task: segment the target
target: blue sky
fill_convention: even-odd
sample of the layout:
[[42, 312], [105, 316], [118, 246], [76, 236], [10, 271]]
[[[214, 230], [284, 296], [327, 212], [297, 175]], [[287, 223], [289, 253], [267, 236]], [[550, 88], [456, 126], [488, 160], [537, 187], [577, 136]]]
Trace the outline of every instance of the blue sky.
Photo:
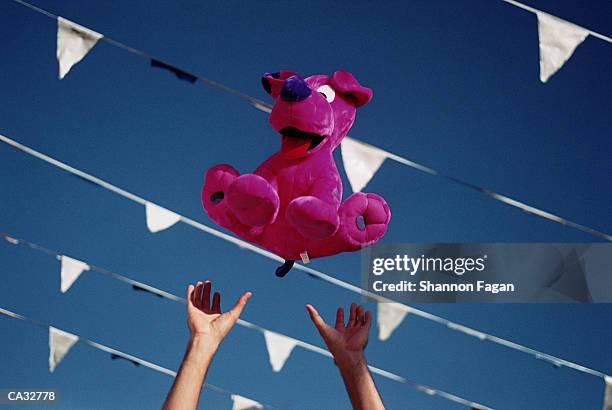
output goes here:
[[[375, 91], [372, 102], [359, 110], [351, 135], [429, 166], [608, 233], [612, 228], [610, 112], [612, 47], [599, 39], [587, 38], [564, 68], [545, 85], [539, 82], [536, 16], [500, 1], [333, 2], [203, 2], [192, 0], [143, 2], [91, 2], [38, 0], [35, 4], [172, 63], [265, 100], [259, 81], [261, 73], [289, 68], [307, 75], [346, 69]], [[217, 163], [231, 163], [243, 173], [252, 170], [279, 147], [279, 139], [267, 123], [265, 115], [231, 96], [198, 84], [190, 85], [126, 52], [101, 43], [60, 82], [57, 78], [55, 22], [10, 1], [0, 3], [1, 133], [201, 222], [212, 224], [201, 209], [199, 196], [204, 170]], [[322, 346], [303, 308], [312, 302], [329, 320], [337, 306], [350, 304], [356, 295], [293, 271], [282, 281], [273, 276], [275, 263], [181, 224], [154, 235], [146, 231], [143, 208], [5, 146], [0, 146], [0, 229], [180, 295], [187, 283], [209, 277], [222, 291], [226, 305], [245, 289], [254, 292], [244, 319]], [[601, 409], [604, 385], [600, 379], [551, 365], [513, 351], [479, 341], [415, 317], [408, 317], [387, 342], [371, 341], [366, 353], [371, 363], [423, 383], [500, 408]], [[46, 255], [0, 243], [1, 272], [0, 305], [171, 368], [178, 368], [188, 335], [182, 306], [131, 290], [128, 286], [94, 274], [85, 274], [66, 295], [59, 292], [59, 263]], [[587, 242], [597, 240], [580, 232], [539, 219], [449, 183], [387, 161], [366, 189], [386, 197], [394, 214], [384, 242]], [[53, 375], [47, 372], [47, 334], [38, 327], [0, 317], [1, 387], [59, 388], [64, 408], [152, 408], [160, 406], [172, 380], [167, 376], [118, 360], [82, 345], [75, 346]], [[422, 305], [426, 311], [612, 374], [610, 305]], [[209, 375], [209, 382], [281, 408], [350, 408], [333, 362], [297, 347], [280, 374], [271, 372], [262, 335], [238, 326], [221, 346]], [[533, 0], [529, 4], [609, 36], [612, 7], [607, 1], [575, 2]], [[457, 406], [384, 379], [375, 379], [389, 408], [451, 409]], [[312, 266], [358, 285], [360, 254], [351, 253], [313, 261]], [[201, 408], [230, 408], [229, 398], [205, 391]], [[346, 198], [350, 189], [344, 177]]]

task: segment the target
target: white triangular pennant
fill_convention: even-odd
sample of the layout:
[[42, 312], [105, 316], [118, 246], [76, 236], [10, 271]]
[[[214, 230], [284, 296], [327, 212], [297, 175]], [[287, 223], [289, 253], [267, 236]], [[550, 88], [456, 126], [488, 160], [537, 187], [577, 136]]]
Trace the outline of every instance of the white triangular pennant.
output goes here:
[[360, 142], [347, 137], [345, 137], [341, 144], [341, 152], [345, 171], [353, 192], [359, 192], [364, 188], [388, 156], [387, 152], [372, 146]]
[[49, 368], [50, 372], [53, 372], [74, 344], [78, 341], [79, 337], [75, 335], [50, 326], [49, 327]]
[[603, 408], [603, 410], [612, 410], [612, 377], [610, 376], [605, 376], [605, 386], [606, 384], [605, 392]]
[[231, 398], [233, 403], [232, 406], [232, 410], [239, 410], [258, 409], [262, 409], [263, 405], [258, 402], [236, 394], [231, 394]]
[[97, 41], [103, 37], [103, 35], [73, 22], [58, 15], [57, 21], [58, 25], [57, 40], [57, 58], [59, 65], [59, 79], [63, 79], [73, 66], [84, 58], [84, 57], [95, 45]]
[[281, 370], [296, 344], [296, 340], [291, 338], [271, 331], [265, 330], [264, 333], [265, 340], [270, 362], [274, 372], [278, 372]]
[[64, 255], [60, 255], [59, 257], [61, 264], [61, 280], [60, 289], [62, 293], [65, 293], [79, 277], [83, 271], [87, 271], [90, 270], [90, 266], [83, 262], [69, 257]]
[[181, 217], [177, 214], [167, 209], [150, 202], [146, 202], [145, 206], [146, 210], [146, 220], [147, 226], [150, 232], [154, 233], [168, 228], [175, 224], [179, 221]]
[[389, 302], [379, 302], [377, 311], [378, 337], [381, 341], [387, 340], [403, 320], [410, 311], [408, 307], [399, 303]]
[[585, 39], [589, 35], [589, 31], [566, 21], [542, 12], [537, 13], [538, 25], [540, 60], [540, 80], [545, 83], [554, 73], [558, 71], [571, 56], [575, 50]]

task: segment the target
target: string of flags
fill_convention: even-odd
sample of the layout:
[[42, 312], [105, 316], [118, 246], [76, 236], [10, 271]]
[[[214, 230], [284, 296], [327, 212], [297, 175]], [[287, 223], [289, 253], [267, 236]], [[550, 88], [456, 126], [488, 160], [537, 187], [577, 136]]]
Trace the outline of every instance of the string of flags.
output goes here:
[[[176, 377], [177, 373], [174, 371], [156, 364], [88, 339], [83, 338], [78, 335], [38, 321], [16, 313], [0, 307], [0, 314], [16, 319], [44, 328], [48, 328], [49, 354], [49, 370], [52, 374], [74, 345], [79, 342], [111, 355], [111, 359], [124, 359], [138, 366], [142, 365], [158, 372], [168, 375], [172, 377]], [[204, 387], [227, 396], [232, 400], [232, 410], [263, 409], [265, 408], [274, 409], [272, 406], [266, 405], [246, 397], [239, 395], [217, 386], [205, 382]]]
[[[0, 236], [13, 245], [22, 245], [46, 254], [59, 260], [61, 265], [60, 272], [61, 281], [60, 286], [63, 294], [70, 286], [65, 286], [64, 279], [64, 270], [70, 270], [76, 273], [76, 277], [72, 276], [70, 285], [85, 271], [97, 272], [130, 285], [136, 290], [145, 291], [169, 300], [185, 304], [186, 300], [173, 294], [127, 277], [61, 254], [55, 251], [29, 241], [12, 236], [1, 232]], [[249, 328], [263, 334], [271, 367], [274, 372], [280, 372], [291, 354], [294, 348], [298, 346], [329, 358], [333, 357], [329, 351], [301, 340], [275, 332], [239, 318], [237, 323], [241, 326]], [[410, 380], [404, 377], [374, 366], [369, 365], [370, 371], [388, 379], [408, 385], [431, 396], [438, 396], [475, 409], [489, 409], [489, 407], [480, 404], [440, 390]], [[72, 345], [68, 345], [70, 340], [67, 336], [66, 345], [68, 350]], [[62, 351], [61, 345], [59, 345], [58, 353]]]
[[[328, 274], [296, 262], [294, 267], [312, 277], [320, 279], [377, 302], [379, 307], [385, 303], [383, 310], [377, 314], [379, 327], [384, 327], [383, 331], [379, 331], [379, 338], [389, 337], [406, 316], [396, 311], [406, 311], [411, 314], [473, 337], [478, 335], [478, 339], [487, 341], [527, 354], [540, 360], [545, 360], [559, 367], [563, 366], [598, 377], [605, 378], [605, 374], [582, 365], [563, 359], [548, 354], [496, 336], [476, 330], [422, 310], [398, 303], [349, 283]], [[0, 140], [17, 149], [77, 176], [85, 181], [90, 182], [144, 206], [148, 201], [134, 194], [82, 171], [70, 166], [0, 134]], [[180, 221], [204, 232], [275, 261], [282, 262], [281, 258], [270, 252], [233, 236], [229, 235], [180, 214]]]
[[[431, 175], [440, 177], [450, 182], [479, 193], [504, 204], [520, 209], [525, 212], [561, 225], [569, 227], [608, 241], [612, 241], [612, 235], [572, 221], [479, 186], [445, 174], [374, 146], [347, 137], [343, 141], [341, 147], [343, 162], [347, 176], [354, 192], [358, 192], [364, 188], [387, 158], [409, 167]], [[98, 40], [102, 40], [111, 45], [121, 48], [142, 58], [149, 60], [152, 67], [159, 67], [175, 74], [177, 78], [193, 83], [199, 80], [204, 84], [241, 98], [259, 110], [267, 113], [271, 113], [271, 106], [260, 100], [202, 76], [196, 75], [153, 57], [145, 52], [138, 50], [21, 0], [12, 0], [46, 16], [58, 20], [57, 54], [60, 71], [60, 79], [91, 50]], [[541, 81], [545, 82], [567, 61], [575, 49], [589, 34], [612, 43], [612, 39], [608, 37], [576, 25], [513, 0], [503, 0], [508, 3], [537, 14], [540, 52]]]
[[577, 47], [590, 35], [612, 43], [612, 38], [577, 25], [534, 8], [526, 5], [514, 0], [502, 0], [507, 3], [536, 14], [538, 23], [538, 29], [540, 60], [540, 79], [542, 83], [546, 83], [550, 77], [558, 71], [569, 59], [573, 54]]
[[387, 158], [431, 175], [436, 176], [505, 204], [519, 209], [525, 212], [561, 225], [573, 228], [591, 235], [612, 242], [612, 235], [608, 234], [529, 205], [506, 196], [455, 177], [450, 176], [438, 171], [366, 143], [345, 137], [341, 144], [342, 157], [345, 170], [353, 191], [357, 192], [365, 187], [376, 172]]

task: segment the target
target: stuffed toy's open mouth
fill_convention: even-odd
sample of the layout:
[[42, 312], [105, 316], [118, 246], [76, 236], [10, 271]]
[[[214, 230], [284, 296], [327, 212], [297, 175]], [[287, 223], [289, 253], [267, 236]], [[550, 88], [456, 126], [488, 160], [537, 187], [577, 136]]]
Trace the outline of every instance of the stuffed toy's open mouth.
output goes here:
[[298, 158], [303, 156], [316, 147], [325, 139], [325, 136], [310, 132], [302, 131], [294, 127], [284, 127], [279, 131], [282, 136], [282, 145], [281, 150], [285, 157], [290, 158]]

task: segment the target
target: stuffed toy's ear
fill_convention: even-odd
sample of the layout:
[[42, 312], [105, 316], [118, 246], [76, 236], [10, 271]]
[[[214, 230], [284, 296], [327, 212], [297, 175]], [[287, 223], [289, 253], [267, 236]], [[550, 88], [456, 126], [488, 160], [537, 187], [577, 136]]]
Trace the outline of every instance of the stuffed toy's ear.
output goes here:
[[348, 99], [354, 103], [357, 108], [368, 103], [372, 98], [373, 93], [371, 89], [361, 85], [351, 73], [341, 70], [337, 70], [330, 79], [330, 83], [335, 91]]
[[282, 89], [285, 80], [290, 77], [297, 74], [296, 72], [285, 70], [280, 71], [272, 73], [265, 73], [261, 79], [262, 85], [266, 92], [274, 98], [278, 97]]

